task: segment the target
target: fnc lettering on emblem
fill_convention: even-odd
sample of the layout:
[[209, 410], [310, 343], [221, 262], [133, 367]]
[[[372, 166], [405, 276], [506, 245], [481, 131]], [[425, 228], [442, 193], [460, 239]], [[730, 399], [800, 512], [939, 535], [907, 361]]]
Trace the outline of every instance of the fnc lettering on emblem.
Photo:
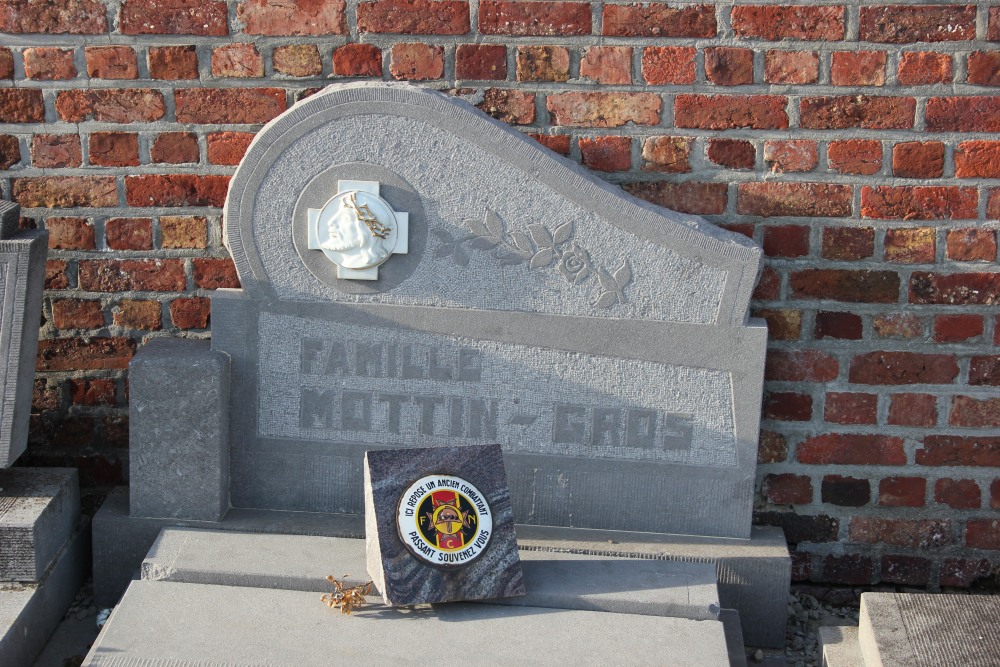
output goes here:
[[340, 180], [336, 194], [320, 209], [308, 209], [308, 248], [322, 251], [325, 256], [337, 265], [337, 277], [343, 279], [378, 280], [378, 266], [394, 254], [408, 253], [408, 213], [395, 211], [390, 204], [380, 197], [380, 186], [378, 182]]
[[445, 568], [466, 566], [481, 556], [489, 544], [493, 528], [492, 514], [485, 496], [471, 483], [461, 478], [448, 475], [428, 475], [414, 482], [401, 495], [397, 512], [397, 525], [400, 537], [412, 554], [420, 560], [432, 565]]

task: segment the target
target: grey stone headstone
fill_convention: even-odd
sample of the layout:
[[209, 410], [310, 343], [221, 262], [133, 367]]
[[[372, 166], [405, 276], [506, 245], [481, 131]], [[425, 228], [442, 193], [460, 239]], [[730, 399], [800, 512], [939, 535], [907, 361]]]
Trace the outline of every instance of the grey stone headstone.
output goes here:
[[[233, 507], [362, 514], [362, 457], [367, 449], [502, 443], [517, 523], [749, 538], [766, 333], [763, 323], [747, 320], [748, 303], [760, 266], [761, 250], [745, 238], [634, 199], [460, 100], [409, 85], [337, 84], [295, 106], [260, 131], [232, 180], [225, 210], [225, 237], [243, 287], [213, 294], [213, 348], [232, 357], [231, 496]], [[408, 213], [408, 254], [393, 255], [378, 268], [378, 280], [343, 280], [321, 250], [309, 250], [309, 210], [323, 206], [345, 180], [375, 182], [393, 210]]]
[[[369, 451], [365, 454], [364, 477], [367, 569], [387, 606], [521, 596], [525, 591], [500, 445], [478, 446]], [[434, 531], [437, 526], [449, 526], [446, 530]], [[442, 517], [448, 512], [453, 520]]]
[[0, 200], [0, 357], [3, 361], [0, 365], [0, 468], [10, 467], [26, 448], [29, 417], [32, 397], [46, 258], [48, 233], [43, 230], [18, 230], [20, 206]]

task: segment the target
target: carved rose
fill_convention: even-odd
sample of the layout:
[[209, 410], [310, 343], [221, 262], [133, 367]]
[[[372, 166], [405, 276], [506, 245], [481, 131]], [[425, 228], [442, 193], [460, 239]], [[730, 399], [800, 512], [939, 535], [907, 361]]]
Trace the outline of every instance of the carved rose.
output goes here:
[[592, 270], [592, 264], [590, 256], [588, 252], [573, 242], [562, 253], [559, 265], [559, 270], [570, 283], [575, 285], [586, 279], [590, 274]]

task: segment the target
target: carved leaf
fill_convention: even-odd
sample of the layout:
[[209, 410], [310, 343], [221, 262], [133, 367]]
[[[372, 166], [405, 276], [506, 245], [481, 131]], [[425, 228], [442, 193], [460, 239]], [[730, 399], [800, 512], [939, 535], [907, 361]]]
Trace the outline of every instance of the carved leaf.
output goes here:
[[501, 238], [503, 227], [503, 223], [497, 214], [491, 210], [487, 209], [484, 220], [487, 229], [490, 235], [497, 239]]
[[554, 244], [560, 244], [566, 242], [572, 234], [573, 224], [572, 222], [567, 222], [557, 227], [552, 236]]
[[617, 269], [613, 275], [615, 282], [617, 283], [619, 288], [623, 288], [632, 280], [632, 274], [630, 266], [628, 264], [627, 260], [623, 260], [622, 266], [618, 269]]
[[524, 257], [513, 253], [501, 253], [497, 256], [501, 264], [501, 265], [510, 266], [517, 265], [525, 261]]
[[496, 247], [499, 243], [499, 241], [486, 237], [478, 237], [472, 240], [471, 247], [476, 250], [488, 250]]
[[595, 304], [596, 307], [604, 309], [608, 308], [612, 305], [614, 305], [617, 300], [617, 296], [615, 292], [611, 291], [602, 292]]
[[454, 249], [454, 245], [450, 243], [445, 243], [440, 245], [435, 249], [434, 254], [434, 258], [442, 258], [452, 254]]
[[454, 262], [463, 267], [468, 267], [470, 260], [469, 256], [461, 245], [455, 245], [453, 255]]
[[516, 231], [511, 232], [510, 236], [514, 244], [518, 249], [528, 253], [534, 252], [534, 249], [528, 236], [522, 232]]
[[542, 248], [532, 256], [529, 265], [529, 269], [541, 268], [549, 265], [552, 261], [554, 254], [550, 248]]
[[618, 291], [619, 287], [613, 277], [602, 266], [598, 271], [598, 278], [602, 288], [606, 291], [611, 292]]
[[431, 233], [443, 242], [448, 243], [453, 242], [453, 237], [448, 231], [436, 228], [431, 230]]
[[489, 236], [489, 232], [486, 227], [481, 221], [474, 219], [467, 219], [464, 221], [473, 234], [480, 237]]
[[536, 245], [541, 248], [550, 248], [553, 244], [553, 238], [549, 231], [541, 225], [534, 224], [528, 226], [528, 231]]

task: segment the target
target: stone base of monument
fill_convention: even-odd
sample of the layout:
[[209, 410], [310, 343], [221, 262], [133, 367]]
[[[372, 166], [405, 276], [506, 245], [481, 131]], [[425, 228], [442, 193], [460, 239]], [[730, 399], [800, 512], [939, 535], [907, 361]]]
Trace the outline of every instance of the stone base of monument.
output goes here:
[[0, 665], [27, 665], [31, 664], [73, 600], [89, 570], [89, 532], [86, 520], [80, 518], [77, 470], [67, 469], [41, 469], [16, 468], [0, 470]]
[[824, 666], [837, 667], [991, 667], [1000, 664], [1000, 637], [995, 629], [1000, 614], [1000, 599], [996, 596], [939, 594], [863, 593], [858, 629], [826, 629], [821, 635], [824, 651]]

